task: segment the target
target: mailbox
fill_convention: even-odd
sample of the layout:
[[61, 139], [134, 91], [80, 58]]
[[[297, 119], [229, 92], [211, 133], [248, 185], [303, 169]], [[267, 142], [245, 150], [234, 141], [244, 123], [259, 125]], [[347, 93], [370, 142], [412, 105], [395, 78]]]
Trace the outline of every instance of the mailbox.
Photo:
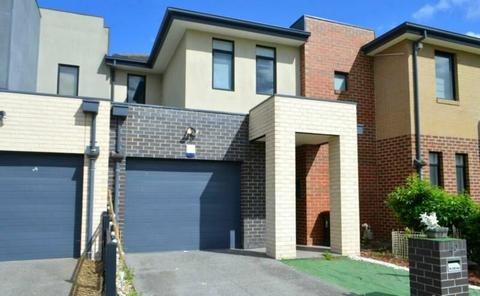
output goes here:
[[447, 261], [447, 273], [455, 273], [462, 272], [462, 265], [461, 258], [448, 258]]

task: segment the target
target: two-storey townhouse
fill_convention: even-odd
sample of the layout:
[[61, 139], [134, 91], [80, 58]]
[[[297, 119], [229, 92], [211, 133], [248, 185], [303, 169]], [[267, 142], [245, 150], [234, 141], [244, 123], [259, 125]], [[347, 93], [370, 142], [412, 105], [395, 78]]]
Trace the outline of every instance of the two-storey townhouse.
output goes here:
[[[296, 203], [295, 152], [297, 146], [329, 143], [329, 180], [332, 251], [344, 254], [359, 254], [356, 104], [352, 103], [302, 97], [302, 49], [310, 34], [304, 30], [285, 28], [177, 9], [168, 9], [150, 55], [108, 55], [108, 31], [102, 18], [40, 8], [38, 64], [34, 90], [9, 88], [1, 92], [0, 109], [1, 113], [0, 176], [3, 203], [9, 206], [0, 228], [12, 238], [0, 250], [2, 260], [74, 256], [94, 241], [99, 225], [100, 213], [106, 209], [107, 189], [112, 190], [118, 215], [121, 221], [126, 251], [131, 252], [210, 248], [265, 247], [268, 255], [277, 258], [296, 257]], [[19, 238], [15, 234], [27, 230], [32, 239]], [[35, 188], [35, 192], [22, 190], [23, 184]], [[60, 184], [66, 187], [60, 193], [53, 190]], [[35, 216], [24, 215], [36, 208]]]
[[34, 0], [8, 1], [1, 8], [1, 20], [8, 28], [0, 31], [4, 46], [0, 48], [0, 96], [0, 199], [5, 210], [0, 219], [0, 230], [9, 243], [0, 245], [0, 260], [7, 260], [77, 256], [95, 243], [92, 254], [98, 251], [97, 236], [101, 212], [106, 210], [108, 191], [112, 193], [127, 252], [223, 248], [266, 248], [268, 255], [277, 258], [295, 257], [296, 245], [331, 245], [332, 251], [344, 254], [359, 254], [360, 222], [371, 224], [376, 238], [388, 238], [392, 228], [400, 227], [384, 204], [386, 195], [418, 167], [426, 178], [452, 192], [467, 191], [478, 199], [478, 122], [475, 102], [479, 39], [407, 23], [377, 38], [371, 30], [310, 16], [303, 16], [289, 28], [280, 27], [179, 9], [167, 9], [150, 54], [112, 54], [109, 50], [109, 31], [102, 17], [38, 8]]
[[480, 87], [477, 81], [480, 76], [480, 39], [411, 23], [404, 23], [372, 41], [363, 47], [364, 52], [374, 59], [375, 102], [378, 181], [378, 194], [371, 199], [372, 211], [379, 213], [373, 230], [387, 239], [392, 229], [401, 227], [384, 204], [386, 196], [396, 186], [402, 184], [407, 176], [415, 172], [421, 174], [423, 178], [453, 193], [468, 192], [476, 201], [480, 200], [479, 169], [479, 105], [477, 101], [480, 91]]

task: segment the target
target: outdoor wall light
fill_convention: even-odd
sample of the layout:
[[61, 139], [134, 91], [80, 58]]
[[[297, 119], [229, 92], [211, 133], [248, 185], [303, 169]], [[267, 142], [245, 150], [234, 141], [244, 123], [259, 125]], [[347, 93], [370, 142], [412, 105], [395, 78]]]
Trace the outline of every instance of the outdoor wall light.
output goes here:
[[192, 127], [188, 127], [186, 130], [184, 135], [182, 141], [187, 142], [187, 141], [190, 142], [194, 140], [197, 134], [197, 130], [196, 129]]
[[4, 120], [6, 117], [6, 112], [4, 111], [0, 111], [0, 126], [3, 125]]

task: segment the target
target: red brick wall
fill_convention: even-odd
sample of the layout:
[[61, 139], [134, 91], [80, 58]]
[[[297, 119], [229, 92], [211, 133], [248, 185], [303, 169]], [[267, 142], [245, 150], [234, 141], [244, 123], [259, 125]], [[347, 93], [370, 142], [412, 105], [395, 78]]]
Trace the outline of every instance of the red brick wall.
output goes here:
[[[377, 141], [378, 181], [378, 197], [370, 201], [370, 206], [378, 211], [378, 218], [372, 226], [373, 231], [377, 238], [389, 240], [392, 229], [402, 229], [403, 227], [394, 216], [392, 212], [385, 206], [385, 200], [388, 194], [397, 186], [404, 184], [406, 178], [414, 172], [413, 161], [415, 157], [415, 135], [406, 135]], [[428, 152], [440, 152], [442, 155], [442, 160], [444, 187], [446, 191], [453, 193], [457, 193], [456, 182], [456, 176], [455, 153], [468, 154], [467, 173], [470, 193], [473, 198], [480, 202], [480, 175], [479, 142], [475, 139], [470, 139], [421, 135], [422, 157], [428, 164], [422, 170], [425, 180], [429, 180]]]
[[[364, 125], [364, 133], [358, 137], [359, 179], [360, 211], [360, 222], [372, 224], [379, 212], [371, 207], [371, 200], [376, 200], [377, 190], [375, 119], [375, 109], [373, 75], [373, 59], [362, 54], [359, 48], [374, 38], [374, 32], [359, 28], [309, 17], [305, 17], [305, 29], [311, 33], [310, 38], [301, 51], [301, 90], [303, 96], [353, 101], [357, 102], [358, 122]], [[348, 72], [348, 90], [340, 94], [335, 93], [333, 81], [335, 71]], [[328, 175], [323, 183], [328, 187]], [[325, 154], [321, 158], [328, 159]]]
[[392, 138], [379, 140], [377, 142], [378, 182], [378, 194], [369, 200], [365, 206], [370, 208], [375, 212], [376, 218], [371, 225], [375, 238], [379, 239], [388, 240], [391, 238], [391, 232], [393, 229], [398, 230], [403, 228], [398, 221], [391, 210], [385, 206], [385, 200], [388, 194], [394, 190], [394, 188], [404, 183], [407, 177], [414, 173], [413, 163], [415, 147], [414, 144], [414, 138], [409, 135]]
[[[430, 136], [422, 135], [421, 137], [422, 149], [422, 157], [428, 164], [429, 152], [440, 152], [442, 155], [443, 177], [444, 183], [444, 189], [449, 192], [453, 193], [457, 193], [455, 154], [458, 153], [468, 155], [467, 173], [469, 188], [469, 192], [474, 199], [480, 202], [480, 170], [479, 147], [479, 141], [475, 139], [471, 139], [447, 137]], [[429, 178], [429, 167], [428, 165], [423, 168], [423, 173], [427, 181]]]
[[297, 179], [299, 190], [297, 197], [296, 211], [297, 215], [297, 243], [305, 245], [325, 245], [322, 220], [320, 215], [323, 213], [329, 213], [330, 206], [329, 201], [328, 172], [328, 145], [304, 145], [296, 148], [296, 163]]

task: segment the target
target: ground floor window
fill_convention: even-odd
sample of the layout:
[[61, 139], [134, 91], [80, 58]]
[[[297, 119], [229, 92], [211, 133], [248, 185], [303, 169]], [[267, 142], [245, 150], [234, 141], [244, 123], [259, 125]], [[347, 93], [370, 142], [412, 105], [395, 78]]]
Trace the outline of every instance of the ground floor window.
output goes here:
[[429, 152], [429, 160], [430, 180], [431, 184], [437, 186], [443, 186], [442, 169], [442, 157], [441, 153], [437, 152]]
[[466, 154], [457, 154], [455, 155], [456, 167], [456, 174], [457, 188], [457, 192], [460, 194], [467, 192], [468, 192], [468, 183], [467, 168], [467, 164], [468, 160]]

